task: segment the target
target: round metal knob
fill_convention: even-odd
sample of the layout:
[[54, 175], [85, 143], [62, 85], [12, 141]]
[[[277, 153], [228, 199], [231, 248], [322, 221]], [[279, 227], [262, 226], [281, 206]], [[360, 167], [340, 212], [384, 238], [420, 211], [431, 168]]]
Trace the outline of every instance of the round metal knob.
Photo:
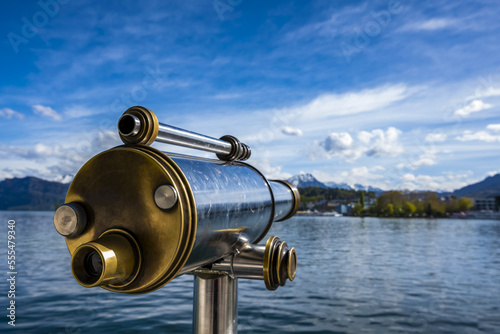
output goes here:
[[66, 237], [73, 237], [77, 236], [81, 234], [85, 228], [87, 224], [87, 215], [84, 208], [80, 204], [76, 203], [69, 203], [61, 206], [57, 209], [54, 215], [54, 226], [58, 233]]
[[177, 202], [178, 198], [177, 191], [172, 186], [168, 185], [162, 185], [156, 189], [154, 196], [154, 199], [156, 204], [159, 208], [167, 210], [172, 208], [173, 207], [174, 207]]

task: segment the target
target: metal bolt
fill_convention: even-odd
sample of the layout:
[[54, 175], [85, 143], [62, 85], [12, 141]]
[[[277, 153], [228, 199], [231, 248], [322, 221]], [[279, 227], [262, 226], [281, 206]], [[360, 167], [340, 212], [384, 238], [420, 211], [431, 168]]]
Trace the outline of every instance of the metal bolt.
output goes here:
[[54, 215], [54, 226], [58, 233], [66, 237], [73, 237], [77, 236], [81, 234], [85, 228], [87, 224], [87, 216], [84, 208], [80, 204], [74, 203], [69, 203], [61, 206], [57, 209]]
[[177, 203], [178, 199], [177, 191], [172, 186], [168, 185], [163, 185], [159, 187], [158, 187], [155, 192], [154, 197], [155, 202], [158, 207], [165, 210], [170, 209]]

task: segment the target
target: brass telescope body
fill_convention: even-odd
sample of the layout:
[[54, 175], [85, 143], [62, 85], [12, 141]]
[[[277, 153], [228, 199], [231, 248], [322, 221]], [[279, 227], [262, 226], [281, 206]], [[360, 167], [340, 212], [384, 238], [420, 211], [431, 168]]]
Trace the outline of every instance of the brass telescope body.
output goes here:
[[[296, 272], [296, 252], [276, 237], [271, 237], [265, 245], [257, 245], [266, 235], [273, 222], [290, 218], [298, 209], [300, 197], [296, 188], [287, 182], [267, 180], [256, 168], [237, 160], [249, 158], [250, 149], [239, 141], [228, 138], [219, 140], [192, 133], [186, 135], [199, 141], [192, 145], [201, 145], [205, 139], [210, 144], [208, 149], [224, 161], [165, 153], [149, 146], [163, 126], [152, 112], [142, 107], [132, 107], [122, 117], [128, 124], [121, 124], [120, 136], [126, 144], [101, 153], [89, 160], [79, 171], [71, 184], [64, 205], [57, 210], [53, 220], [56, 228], [65, 238], [72, 257], [71, 265], [75, 279], [85, 287], [99, 286], [110, 291], [133, 294], [147, 293], [162, 287], [177, 276], [199, 270], [224, 270], [232, 277], [263, 279], [268, 289], [273, 290], [285, 283], [286, 279], [293, 280]], [[134, 137], [139, 138], [141, 143], [134, 143]]]

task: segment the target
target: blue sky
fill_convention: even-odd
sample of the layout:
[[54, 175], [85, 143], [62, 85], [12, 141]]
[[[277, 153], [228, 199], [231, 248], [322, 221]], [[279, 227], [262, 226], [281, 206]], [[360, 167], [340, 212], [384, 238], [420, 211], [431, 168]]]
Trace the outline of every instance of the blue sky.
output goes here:
[[[500, 171], [500, 3], [493, 1], [272, 1], [241, 0], [191, 1], [107, 1], [43, 0], [6, 2], [0, 14], [2, 24], [0, 102], [0, 179], [33, 175], [46, 179], [68, 181], [89, 158], [99, 152], [120, 144], [115, 128], [117, 119], [130, 106], [141, 105], [153, 110], [162, 122], [217, 137], [227, 134], [235, 135], [253, 148], [251, 161], [270, 178], [285, 178], [303, 172], [312, 173], [322, 181], [346, 182], [400, 189], [452, 190]], [[167, 151], [195, 152], [157, 145]]]

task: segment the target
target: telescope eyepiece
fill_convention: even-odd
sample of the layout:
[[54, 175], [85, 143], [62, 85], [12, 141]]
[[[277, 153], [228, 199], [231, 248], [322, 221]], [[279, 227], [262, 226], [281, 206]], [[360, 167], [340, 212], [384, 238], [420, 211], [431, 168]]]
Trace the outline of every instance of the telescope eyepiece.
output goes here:
[[[89, 244], [84, 244], [76, 250], [73, 256], [72, 261], [72, 269], [75, 279], [82, 285], [86, 287], [92, 287], [100, 285], [102, 273], [103, 273], [103, 262], [100, 254], [93, 245]], [[98, 263], [100, 262], [100, 268]]]
[[120, 287], [130, 284], [136, 277], [141, 264], [141, 258], [138, 245], [135, 240], [129, 233], [119, 230], [110, 230], [94, 241], [80, 245], [75, 251], [72, 257], [71, 265], [73, 274], [78, 283], [85, 287], [103, 286]]
[[99, 254], [95, 251], [92, 251], [85, 256], [84, 263], [84, 268], [87, 274], [91, 276], [96, 276], [100, 277], [102, 274], [103, 267], [103, 263], [101, 258]]
[[118, 130], [121, 135], [126, 136], [134, 136], [138, 134], [140, 130], [141, 126], [141, 122], [139, 118], [131, 114], [123, 114], [125, 115], [121, 116], [118, 122]]

